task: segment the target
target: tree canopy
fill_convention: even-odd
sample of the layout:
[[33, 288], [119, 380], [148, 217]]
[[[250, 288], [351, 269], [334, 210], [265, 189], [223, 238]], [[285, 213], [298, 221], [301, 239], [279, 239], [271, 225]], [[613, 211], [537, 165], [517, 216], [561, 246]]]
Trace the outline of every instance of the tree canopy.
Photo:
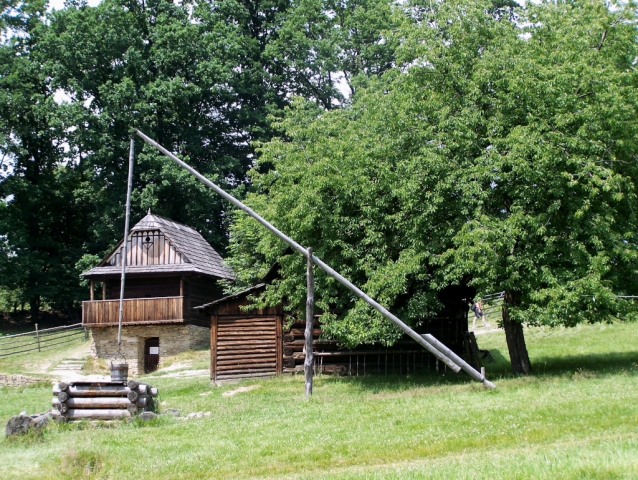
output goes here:
[[[636, 293], [636, 193], [637, 83], [636, 4], [585, 0], [531, 3], [521, 6], [507, 0], [394, 2], [387, 0], [206, 0], [199, 2], [106, 0], [94, 7], [72, 0], [62, 10], [47, 12], [45, 1], [6, 1], [0, 8], [0, 154], [0, 289], [37, 310], [42, 302], [60, 309], [73, 306], [82, 298], [78, 274], [119, 241], [123, 222], [128, 141], [132, 127], [140, 128], [235, 195], [245, 198], [256, 210], [414, 325], [438, 309], [437, 292], [449, 285], [470, 285], [480, 293], [505, 291], [504, 325], [515, 372], [530, 372], [522, 324], [573, 325], [635, 316], [633, 302], [617, 296]], [[293, 308], [303, 309], [305, 262], [240, 213], [233, 213], [219, 198], [153, 151], [139, 146], [134, 181], [133, 215], [138, 217], [147, 209], [196, 227], [217, 249], [226, 249], [241, 281], [234, 288], [254, 283], [276, 262], [282, 274], [258, 302], [288, 301]], [[324, 331], [348, 345], [379, 341], [392, 344], [401, 333], [320, 273], [317, 291]]]
[[[268, 141], [273, 134], [268, 115], [279, 116], [293, 93], [330, 108], [342, 106], [347, 99], [337, 90], [338, 73], [350, 79], [360, 75], [374, 75], [390, 67], [393, 49], [378, 43], [382, 28], [390, 21], [388, 0], [342, 2], [273, 0], [253, 1], [232, 0], [193, 2], [105, 0], [93, 8], [80, 1], [68, 1], [64, 9], [47, 13], [45, 1], [5, 2], [2, 7], [0, 27], [4, 35], [0, 50], [0, 95], [4, 98], [0, 114], [0, 143], [5, 171], [0, 179], [2, 257], [0, 261], [0, 287], [14, 291], [37, 312], [41, 301], [58, 308], [72, 306], [83, 298], [78, 274], [115, 245], [122, 233], [130, 130], [138, 127], [239, 197], [248, 185], [246, 173], [255, 160], [254, 141]], [[149, 148], [138, 152], [134, 176], [133, 217], [140, 217], [149, 207], [156, 213], [193, 226], [222, 252], [227, 242], [228, 207], [210, 191]]]
[[[616, 296], [636, 292], [636, 112], [636, 22], [634, 5], [608, 5], [596, 1], [530, 3], [526, 8], [483, 2], [412, 3], [398, 32], [397, 65], [356, 91], [351, 107], [335, 112], [320, 111], [300, 98], [278, 124], [282, 136], [262, 145], [260, 161], [274, 166], [269, 172], [251, 171], [255, 192], [248, 195], [249, 202], [278, 226], [330, 263], [412, 324], [436, 309], [436, 291], [446, 285], [468, 284], [485, 293], [505, 291], [504, 324], [515, 372], [530, 372], [521, 324], [568, 325], [632, 317], [634, 304]], [[278, 261], [284, 273], [261, 300], [267, 303], [288, 297], [301, 308], [303, 296], [303, 260], [283, 254], [281, 244], [240, 214], [231, 229], [232, 265], [247, 278], [258, 276], [271, 262]], [[326, 331], [348, 344], [394, 340], [399, 333], [321, 275], [316, 292], [322, 305], [344, 313], [322, 317]]]

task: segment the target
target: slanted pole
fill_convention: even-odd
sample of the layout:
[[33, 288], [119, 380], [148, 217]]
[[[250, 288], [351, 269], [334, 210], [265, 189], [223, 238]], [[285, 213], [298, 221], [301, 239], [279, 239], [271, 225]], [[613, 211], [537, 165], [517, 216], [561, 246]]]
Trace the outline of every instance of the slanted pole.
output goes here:
[[128, 181], [127, 188], [126, 207], [125, 224], [122, 256], [121, 283], [119, 305], [118, 332], [117, 338], [118, 352], [120, 352], [121, 340], [121, 334], [123, 318], [123, 301], [125, 285], [125, 275], [126, 267], [129, 226], [131, 202], [131, 196], [133, 176], [134, 154], [134, 137], [131, 137], [130, 143], [129, 162]]
[[[419, 334], [377, 302], [313, 254], [312, 261], [330, 276], [335, 279], [362, 300], [379, 312], [382, 316], [395, 324], [411, 338], [442, 362], [457, 373], [463, 368], [473, 378], [480, 378], [480, 382], [488, 388], [495, 388], [494, 384], [490, 382], [472, 367], [468, 365], [461, 367], [442, 353], [426, 339], [422, 338]], [[247, 206], [226, 192], [162, 146], [140, 131], [136, 129], [135, 133], [147, 143], [157, 149], [215, 191], [221, 196], [256, 220], [263, 226], [304, 256], [309, 257], [306, 249], [283, 233]]]
[[307, 249], [307, 290], [306, 313], [305, 344], [305, 358], [304, 362], [305, 382], [305, 392], [307, 398], [312, 396], [313, 373], [314, 359], [313, 355], [314, 305], [314, 285], [312, 253], [312, 246]]

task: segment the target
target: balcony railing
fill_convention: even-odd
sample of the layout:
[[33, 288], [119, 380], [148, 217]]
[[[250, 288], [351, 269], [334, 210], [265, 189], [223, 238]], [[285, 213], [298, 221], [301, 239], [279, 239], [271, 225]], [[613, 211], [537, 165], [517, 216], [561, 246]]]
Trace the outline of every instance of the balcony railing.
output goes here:
[[[123, 306], [123, 324], [150, 324], [183, 322], [183, 313], [184, 297], [169, 297], [147, 298], [125, 299]], [[112, 326], [118, 324], [119, 314], [119, 300], [102, 300], [98, 301], [83, 301], [82, 326], [89, 327]]]

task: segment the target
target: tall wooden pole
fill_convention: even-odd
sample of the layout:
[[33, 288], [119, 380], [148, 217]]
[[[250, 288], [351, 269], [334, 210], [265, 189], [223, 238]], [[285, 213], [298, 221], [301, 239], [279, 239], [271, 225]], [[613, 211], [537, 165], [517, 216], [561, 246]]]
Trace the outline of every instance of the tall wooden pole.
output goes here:
[[132, 136], [130, 141], [129, 164], [128, 179], [127, 188], [126, 207], [125, 224], [123, 246], [122, 253], [121, 286], [120, 290], [119, 307], [118, 330], [117, 342], [118, 348], [118, 353], [120, 352], [121, 340], [121, 334], [123, 318], [123, 301], [125, 285], [125, 272], [126, 268], [128, 240], [131, 202], [131, 196], [133, 176], [134, 152], [134, 139]]
[[38, 325], [36, 322], [35, 327], [36, 335], [38, 350], [39, 353], [41, 351], [40, 346], [40, 339], [39, 334]]
[[[488, 380], [465, 361], [458, 364], [442, 353], [428, 340], [424, 338], [384, 307], [316, 256], [312, 255], [311, 259], [319, 267], [362, 300], [379, 312], [382, 316], [396, 325], [417, 343], [454, 371], [458, 372], [463, 369], [475, 380], [482, 383], [486, 387], [492, 389], [496, 388], [494, 384]], [[221, 196], [256, 220], [263, 226], [289, 245], [295, 250], [307, 257], [308, 253], [305, 248], [286, 235], [247, 206], [226, 192], [169, 151], [139, 130], [135, 129], [135, 133], [147, 143], [161, 152], [188, 171]]]
[[304, 363], [305, 381], [305, 387], [306, 397], [312, 396], [313, 373], [313, 367], [314, 359], [313, 355], [314, 305], [314, 285], [312, 253], [312, 247], [309, 246], [307, 258], [307, 290], [306, 313], [305, 344], [305, 359]]

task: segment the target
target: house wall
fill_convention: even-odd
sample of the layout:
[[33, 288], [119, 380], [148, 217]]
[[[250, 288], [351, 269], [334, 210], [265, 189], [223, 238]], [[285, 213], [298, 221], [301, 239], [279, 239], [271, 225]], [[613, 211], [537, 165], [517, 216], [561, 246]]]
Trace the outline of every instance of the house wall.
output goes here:
[[207, 277], [184, 277], [184, 294], [186, 301], [184, 312], [184, 318], [196, 321], [204, 321], [205, 317], [198, 312], [191, 309], [213, 301], [223, 296], [223, 289], [218, 285], [217, 280]]
[[[135, 377], [144, 373], [144, 342], [146, 338], [159, 337], [160, 359], [159, 366], [161, 367], [166, 358], [173, 356], [188, 350], [208, 348], [210, 340], [210, 329], [193, 325], [171, 324], [169, 325], [123, 326], [122, 331], [122, 342], [121, 351], [126, 358], [129, 365], [129, 377]], [[93, 356], [109, 360], [117, 353], [117, 327], [91, 328], [91, 352]]]
[[[126, 276], [124, 298], [144, 298], [165, 297], [180, 296], [180, 279], [178, 276], [166, 277], [161, 277], [139, 278]], [[120, 294], [120, 279], [116, 280], [110, 280], [106, 281], [106, 299], [118, 299]]]

